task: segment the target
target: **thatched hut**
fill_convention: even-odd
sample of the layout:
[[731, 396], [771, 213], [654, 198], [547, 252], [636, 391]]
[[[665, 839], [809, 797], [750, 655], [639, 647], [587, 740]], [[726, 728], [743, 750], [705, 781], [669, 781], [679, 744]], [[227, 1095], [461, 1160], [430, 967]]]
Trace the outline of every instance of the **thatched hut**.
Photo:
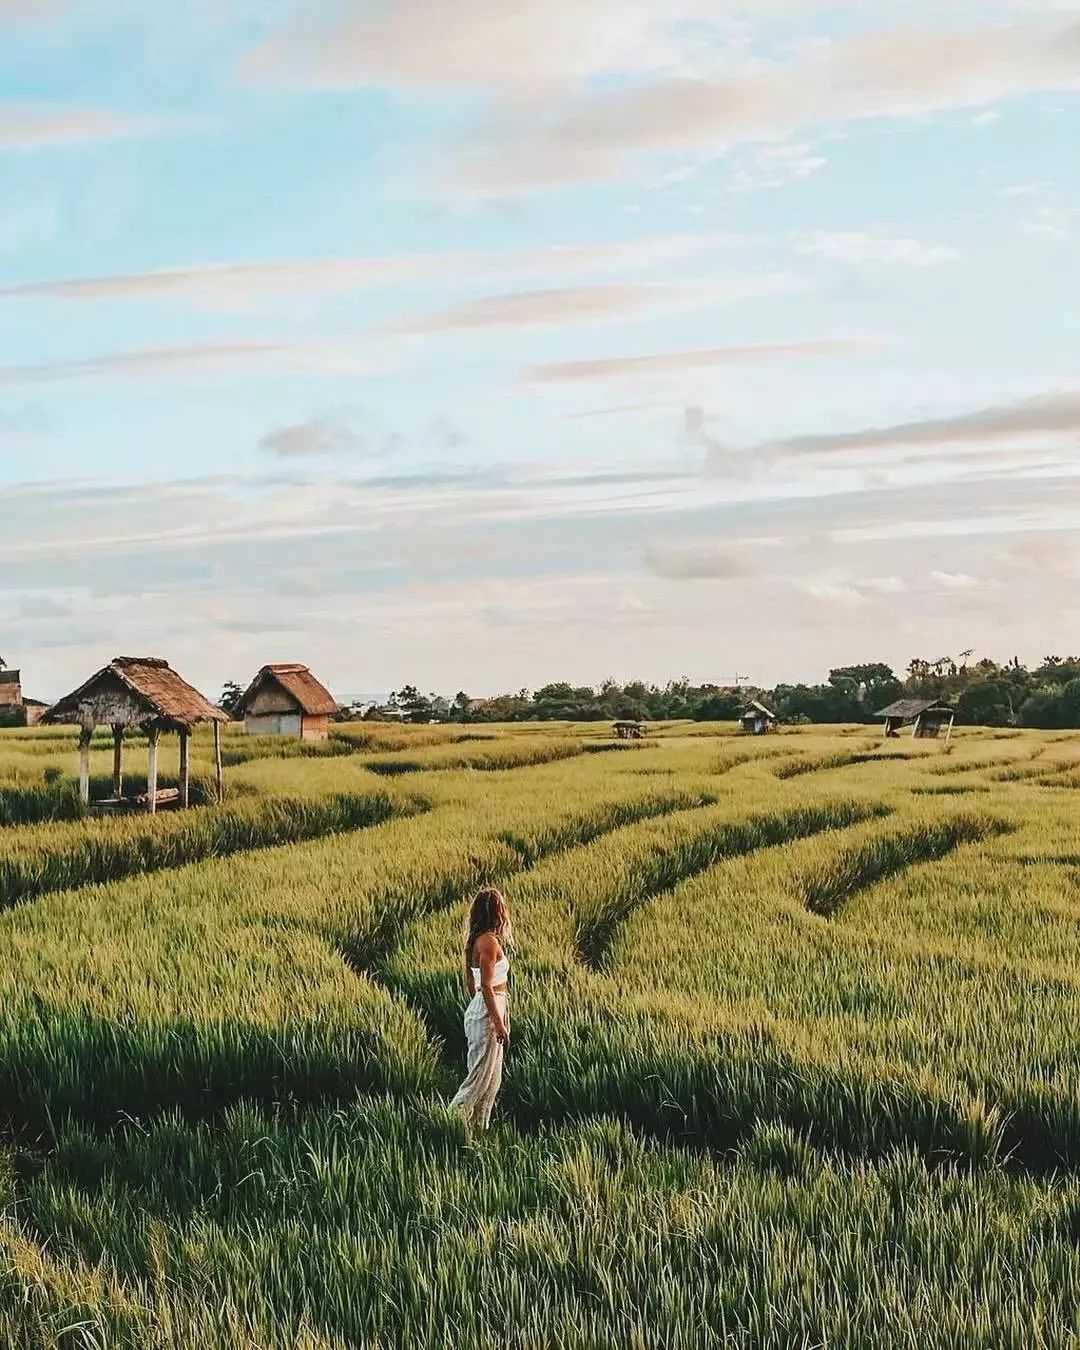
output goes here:
[[884, 720], [884, 737], [889, 738], [898, 737], [902, 728], [911, 725], [913, 738], [938, 738], [942, 728], [946, 729], [946, 741], [950, 738], [955, 716], [955, 709], [946, 702], [935, 699], [905, 698], [894, 702], [874, 715]]
[[739, 720], [743, 732], [747, 734], [760, 735], [768, 733], [774, 730], [777, 723], [777, 716], [763, 704], [757, 701], [751, 701], [740, 715]]
[[38, 700], [25, 697], [22, 690], [20, 669], [7, 669], [0, 660], [0, 726], [32, 727], [38, 724], [48, 705]]
[[307, 666], [296, 663], [280, 663], [263, 666], [234, 708], [234, 717], [243, 718], [247, 734], [296, 736], [306, 740], [322, 740], [327, 737], [329, 720], [338, 710], [338, 703], [329, 692], [311, 673]]
[[[190, 737], [193, 726], [209, 723], [213, 725], [218, 792], [221, 796], [220, 724], [229, 720], [227, 715], [186, 682], [163, 659], [118, 657], [49, 709], [41, 721], [47, 724], [74, 724], [80, 726], [80, 792], [83, 802], [90, 804], [89, 769], [91, 736], [98, 725], [111, 725], [114, 737], [113, 797], [97, 805], [116, 808], [128, 803], [123, 794], [123, 735], [126, 728], [136, 726], [147, 735], [149, 743], [146, 807], [152, 814], [162, 804], [190, 804]], [[180, 748], [180, 781], [178, 790], [159, 793], [157, 783], [158, 742], [162, 733], [178, 733]]]
[[640, 719], [622, 719], [613, 722], [613, 731], [615, 738], [628, 740], [637, 739], [644, 739], [646, 735], [646, 726]]

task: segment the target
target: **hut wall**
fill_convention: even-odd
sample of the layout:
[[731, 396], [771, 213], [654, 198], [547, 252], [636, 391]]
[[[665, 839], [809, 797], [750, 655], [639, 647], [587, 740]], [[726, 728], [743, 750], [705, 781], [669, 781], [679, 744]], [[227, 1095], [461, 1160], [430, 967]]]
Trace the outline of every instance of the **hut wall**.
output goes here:
[[24, 715], [24, 725], [28, 727], [34, 727], [38, 725], [47, 709], [47, 705], [43, 703], [33, 702], [26, 702], [23, 707]]
[[302, 735], [302, 714], [294, 708], [292, 712], [270, 712], [259, 715], [249, 713], [245, 718], [245, 733], [251, 735], [289, 735], [298, 737]]
[[321, 716], [315, 716], [304, 714], [302, 720], [302, 728], [301, 735], [304, 740], [320, 741], [327, 739], [329, 727], [329, 717], [325, 715]]

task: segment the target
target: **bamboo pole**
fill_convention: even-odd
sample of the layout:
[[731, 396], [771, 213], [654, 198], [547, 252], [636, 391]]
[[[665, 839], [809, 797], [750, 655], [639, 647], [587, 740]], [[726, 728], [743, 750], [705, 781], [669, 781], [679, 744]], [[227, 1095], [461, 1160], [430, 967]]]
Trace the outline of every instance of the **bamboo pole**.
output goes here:
[[122, 724], [113, 724], [114, 749], [113, 768], [113, 794], [116, 799], [120, 799], [123, 794], [123, 734], [124, 728]]
[[90, 726], [82, 726], [79, 739], [80, 765], [79, 784], [80, 798], [83, 804], [88, 806], [90, 802], [90, 746], [94, 728]]
[[190, 799], [190, 776], [189, 731], [185, 728], [179, 732], [179, 780], [180, 804], [181, 808], [188, 808]]
[[149, 748], [148, 753], [148, 778], [147, 785], [148, 811], [152, 814], [156, 813], [157, 780], [158, 770], [158, 753], [159, 729], [155, 726], [148, 729]]

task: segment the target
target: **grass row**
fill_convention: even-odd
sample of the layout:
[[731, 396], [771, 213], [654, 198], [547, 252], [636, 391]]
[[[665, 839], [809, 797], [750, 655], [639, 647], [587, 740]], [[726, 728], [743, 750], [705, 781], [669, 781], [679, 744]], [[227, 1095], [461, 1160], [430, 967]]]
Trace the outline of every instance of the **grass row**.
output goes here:
[[876, 1166], [821, 1159], [793, 1132], [762, 1126], [721, 1161], [658, 1148], [610, 1120], [541, 1131], [533, 1137], [498, 1131], [479, 1149], [464, 1147], [460, 1126], [442, 1111], [382, 1102], [295, 1119], [239, 1110], [212, 1128], [163, 1121], [102, 1140], [66, 1131], [49, 1163], [19, 1187], [0, 1226], [0, 1337], [13, 1346], [127, 1350], [255, 1350], [339, 1350], [345, 1346], [400, 1345], [435, 1350], [449, 1343], [516, 1347], [624, 1345], [681, 1350], [717, 1344], [756, 1350], [819, 1346], [856, 1350], [872, 1345], [898, 1350], [1060, 1350], [1076, 1344], [1075, 1309], [1080, 1302], [1079, 1189], [1074, 1180], [1038, 1185], [992, 1170], [926, 1169], [907, 1151], [892, 1152]]
[[86, 820], [44, 831], [18, 832], [5, 841], [0, 859], [0, 909], [20, 904], [49, 893], [116, 881], [133, 875], [183, 867], [209, 858], [223, 858], [245, 850], [270, 847], [373, 826], [394, 816], [426, 808], [421, 798], [393, 799], [384, 792], [311, 798], [250, 800], [221, 807], [208, 807], [179, 813]]

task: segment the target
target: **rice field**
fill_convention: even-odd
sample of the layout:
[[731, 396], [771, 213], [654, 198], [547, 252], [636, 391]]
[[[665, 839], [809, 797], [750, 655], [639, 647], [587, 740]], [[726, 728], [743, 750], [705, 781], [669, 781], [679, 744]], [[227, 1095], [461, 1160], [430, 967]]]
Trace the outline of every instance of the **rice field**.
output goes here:
[[[800, 728], [751, 742], [726, 725], [663, 724], [628, 749], [610, 742], [604, 724], [535, 727], [342, 727], [320, 752], [228, 731], [226, 800], [155, 818], [84, 818], [73, 793], [74, 739], [61, 729], [0, 734], [0, 1345], [71, 1350], [493, 1346], [1062, 1347], [1080, 1344], [1080, 741], [1057, 733], [960, 730], [947, 745], [879, 740], [868, 727]], [[463, 900], [482, 882], [501, 884], [515, 913], [511, 1048], [494, 1131], [470, 1140], [445, 1105], [462, 1071], [459, 930]], [[93, 773], [108, 776], [111, 745], [93, 747]], [[209, 774], [209, 743], [195, 740], [195, 773]]]

